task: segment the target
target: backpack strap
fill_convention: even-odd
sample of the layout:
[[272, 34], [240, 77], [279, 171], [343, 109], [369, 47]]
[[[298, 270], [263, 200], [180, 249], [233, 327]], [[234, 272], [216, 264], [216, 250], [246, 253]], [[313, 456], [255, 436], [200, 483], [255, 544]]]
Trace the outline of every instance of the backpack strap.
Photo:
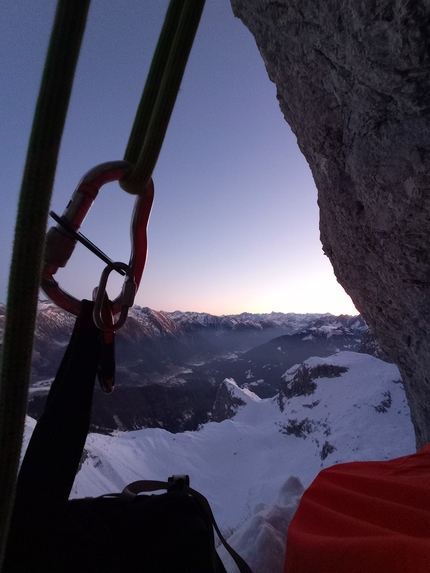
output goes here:
[[253, 573], [251, 569], [241, 556], [228, 544], [221, 532], [217, 524], [210, 505], [205, 496], [196, 490], [192, 489], [185, 481], [186, 476], [179, 476], [179, 479], [174, 479], [167, 482], [152, 480], [138, 480], [127, 485], [118, 497], [122, 500], [128, 502], [132, 501], [139, 493], [146, 493], [161, 490], [173, 491], [178, 490], [182, 491], [190, 496], [197, 501], [202, 510], [210, 520], [217, 534], [219, 539], [238, 567], [240, 573]]

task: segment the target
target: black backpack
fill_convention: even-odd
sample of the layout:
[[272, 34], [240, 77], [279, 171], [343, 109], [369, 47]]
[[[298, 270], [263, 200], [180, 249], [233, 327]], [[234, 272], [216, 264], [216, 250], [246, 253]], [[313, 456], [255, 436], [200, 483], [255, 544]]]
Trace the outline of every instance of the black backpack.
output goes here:
[[[44, 411], [34, 430], [18, 477], [16, 497], [4, 568], [5, 573], [184, 573], [227, 573], [215, 550], [214, 529], [236, 563], [241, 573], [252, 573], [247, 564], [224, 540], [216, 524], [206, 498], [189, 487], [188, 476], [173, 476], [168, 482], [140, 481], [132, 483], [119, 494], [109, 494], [96, 498], [68, 499], [80, 461], [89, 426], [93, 387], [100, 358], [99, 332], [92, 320], [92, 303], [82, 300], [82, 311], [76, 322], [70, 342], [49, 393]], [[152, 495], [147, 493], [166, 489], [164, 494]]]

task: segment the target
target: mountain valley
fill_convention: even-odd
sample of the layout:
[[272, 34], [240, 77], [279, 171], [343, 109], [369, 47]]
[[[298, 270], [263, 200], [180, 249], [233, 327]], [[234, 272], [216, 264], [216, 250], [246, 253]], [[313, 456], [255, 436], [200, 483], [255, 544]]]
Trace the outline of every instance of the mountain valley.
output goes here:
[[[96, 386], [93, 403], [92, 430], [107, 433], [151, 427], [163, 428], [173, 432], [192, 430], [211, 420], [215, 409], [219, 412], [220, 388], [225, 379], [234, 379], [239, 387], [248, 388], [260, 398], [276, 397], [283, 384], [282, 376], [288, 369], [312, 356], [326, 357], [343, 350], [360, 352], [363, 340], [369, 337], [368, 328], [360, 316], [307, 315], [275, 313], [265, 314], [244, 314], [219, 317], [204, 313], [180, 312], [167, 313], [133, 306], [126, 323], [116, 336], [116, 386], [113, 395], [106, 395]], [[37, 419], [42, 411], [48, 390], [60, 362], [73, 326], [74, 318], [49, 302], [41, 301], [39, 307], [34, 347], [33, 369], [28, 410], [29, 415]], [[2, 317], [0, 312], [0, 330]]]

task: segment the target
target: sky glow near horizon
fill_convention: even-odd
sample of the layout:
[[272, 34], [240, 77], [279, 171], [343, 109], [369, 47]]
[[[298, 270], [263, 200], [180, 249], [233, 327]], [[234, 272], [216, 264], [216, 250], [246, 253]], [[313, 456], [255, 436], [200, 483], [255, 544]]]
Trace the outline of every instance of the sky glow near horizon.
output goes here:
[[[224, 314], [279, 312], [357, 314], [355, 307], [335, 278], [329, 261], [323, 254], [319, 239], [317, 194], [310, 170], [279, 108], [274, 84], [269, 80], [252, 35], [233, 14], [228, 0], [206, 0], [205, 9], [157, 167], [154, 172], [155, 200], [148, 231], [149, 255], [136, 304], [166, 311], [183, 310]], [[78, 182], [87, 171], [99, 163], [122, 158], [167, 6], [167, 0], [148, 1], [128, 0], [93, 0], [82, 48], [60, 154], [51, 207], [60, 216]], [[0, 96], [2, 208], [0, 212], [1, 252], [0, 301], [5, 301], [16, 209], [31, 124], [56, 4], [54, 0], [33, 3], [28, 0], [5, 0], [0, 9], [1, 70], [4, 81]], [[105, 185], [80, 230], [113, 259], [128, 262], [130, 217], [134, 200], [115, 184]], [[66, 268], [55, 275], [62, 286], [79, 298], [90, 298], [104, 264], [79, 245]], [[109, 292], [115, 297], [122, 281], [112, 278]]]

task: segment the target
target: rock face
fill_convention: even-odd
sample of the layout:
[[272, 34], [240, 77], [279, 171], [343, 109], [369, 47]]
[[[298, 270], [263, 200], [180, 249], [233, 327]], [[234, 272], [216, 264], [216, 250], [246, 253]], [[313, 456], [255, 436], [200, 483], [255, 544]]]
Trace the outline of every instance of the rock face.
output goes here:
[[231, 379], [226, 379], [219, 387], [217, 393], [213, 409], [212, 417], [211, 421], [216, 422], [221, 422], [227, 419], [233, 418], [237, 412], [238, 408], [245, 405], [245, 402], [240, 398], [234, 395], [230, 387], [237, 384]]
[[329, 364], [319, 364], [313, 367], [308, 367], [305, 362], [292, 372], [288, 371], [283, 377], [283, 383], [280, 392], [287, 399], [297, 396], [307, 396], [313, 394], [317, 386], [314, 381], [319, 378], [330, 378], [339, 377], [344, 373], [348, 371], [346, 367]]
[[330, 259], [338, 280], [350, 295], [386, 353], [399, 366], [406, 388], [418, 447], [430, 441], [430, 192], [430, 93], [429, 84], [430, 48], [430, 0], [424, 0], [247, 0], [232, 0], [233, 11], [253, 33], [271, 79], [276, 85], [280, 107], [297, 138], [298, 144], [310, 165], [318, 191], [321, 239], [324, 251]]

